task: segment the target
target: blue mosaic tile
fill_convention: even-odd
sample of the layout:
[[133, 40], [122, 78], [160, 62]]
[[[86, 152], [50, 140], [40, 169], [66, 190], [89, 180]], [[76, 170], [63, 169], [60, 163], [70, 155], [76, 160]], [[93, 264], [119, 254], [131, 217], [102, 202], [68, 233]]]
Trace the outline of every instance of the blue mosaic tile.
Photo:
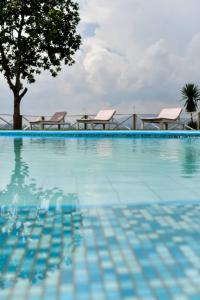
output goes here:
[[36, 131], [38, 130], [30, 131], [26, 131], [0, 130], [0, 136], [7, 137], [27, 137], [32, 138], [36, 137], [55, 138], [78, 138], [76, 137], [83, 138], [103, 137], [107, 137], [112, 138], [112, 137], [131, 138], [129, 137], [138, 138], [168, 138], [172, 139], [181, 138], [199, 137], [200, 133], [197, 131], [164, 131], [154, 130], [152, 131], [148, 130], [143, 131], [139, 130], [135, 131], [128, 130], [122, 131], [116, 131], [118, 130], [112, 131], [113, 130], [106, 131], [98, 130], [92, 131], [94, 130], [86, 131], [87, 130], [73, 131], [68, 130], [66, 131]]
[[[34, 299], [49, 300], [72, 299], [77, 300], [120, 299], [141, 300], [145, 299], [152, 300], [185, 299], [193, 300], [200, 299], [200, 220], [199, 216], [200, 210], [200, 204], [164, 204], [154, 204], [150, 205], [132, 205], [123, 207], [101, 208], [76, 208], [63, 207], [58, 212], [54, 206], [46, 211], [36, 208], [15, 208], [15, 218], [8, 218], [10, 208], [5, 208], [0, 217], [0, 242], [0, 299], [5, 300], [21, 299], [28, 300]], [[162, 220], [170, 217], [171, 223], [163, 225]], [[151, 215], [151, 219], [145, 218], [146, 213]], [[28, 222], [30, 230], [26, 230], [26, 222]], [[126, 213], [128, 208], [129, 214]]]

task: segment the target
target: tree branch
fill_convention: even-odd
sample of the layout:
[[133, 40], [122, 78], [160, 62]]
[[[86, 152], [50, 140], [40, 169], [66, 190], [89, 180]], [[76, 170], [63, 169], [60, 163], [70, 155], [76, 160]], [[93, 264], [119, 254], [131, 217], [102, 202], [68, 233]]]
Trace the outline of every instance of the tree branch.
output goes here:
[[28, 90], [26, 87], [20, 95], [19, 94], [20, 100], [24, 97]]
[[15, 86], [18, 88], [20, 85], [20, 71], [21, 55], [21, 39], [22, 33], [24, 22], [24, 15], [22, 15], [22, 17], [20, 25], [18, 32], [18, 40], [17, 44], [18, 48], [18, 52], [16, 58], [16, 79]]
[[4, 49], [1, 43], [0, 44], [0, 50], [2, 61], [2, 65], [3, 69], [5, 72], [5, 76], [9, 85], [12, 91], [13, 90], [14, 92], [14, 88], [15, 88], [13, 83], [12, 82], [11, 77], [11, 73], [9, 68], [8, 61], [4, 52]]

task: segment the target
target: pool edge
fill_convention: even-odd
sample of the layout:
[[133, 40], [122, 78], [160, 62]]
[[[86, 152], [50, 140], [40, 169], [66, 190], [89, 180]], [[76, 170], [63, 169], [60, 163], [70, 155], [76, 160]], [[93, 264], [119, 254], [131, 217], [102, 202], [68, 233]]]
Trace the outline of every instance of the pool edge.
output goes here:
[[143, 130], [120, 131], [116, 131], [108, 130], [104, 131], [100, 130], [96, 131], [87, 131], [83, 130], [77, 131], [69, 131], [71, 130], [63, 131], [30, 131], [16, 130], [18, 131], [10, 130], [2, 130], [4, 131], [0, 131], [0, 137], [56, 137], [134, 137], [142, 137], [140, 138], [146, 137], [150, 137], [154, 138], [159, 137], [159, 138], [166, 137], [172, 138], [185, 137], [200, 137], [200, 131], [180, 131], [182, 130], [176, 131], [152, 131], [148, 130], [142, 131]]

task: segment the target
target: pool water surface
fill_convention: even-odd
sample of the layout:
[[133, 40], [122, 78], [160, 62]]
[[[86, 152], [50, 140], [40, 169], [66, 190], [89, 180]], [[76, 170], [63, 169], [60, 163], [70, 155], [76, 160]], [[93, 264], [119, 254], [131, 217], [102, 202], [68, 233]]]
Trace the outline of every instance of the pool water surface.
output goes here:
[[152, 204], [150, 205], [134, 205], [112, 207], [78, 209], [73, 207], [63, 207], [59, 209], [50, 206], [48, 210], [26, 207], [15, 209], [4, 207], [1, 212], [1, 231], [0, 262], [1, 273], [0, 278], [0, 300], [69, 300], [74, 299], [79, 300], [119, 300], [123, 299], [136, 300], [172, 300], [187, 299], [196, 300], [200, 299], [200, 217], [200, 204], [171, 205]]
[[1, 172], [0, 193], [0, 300], [160, 300], [200, 300], [200, 191], [199, 187], [200, 173], [200, 139], [196, 137], [180, 138], [153, 138], [82, 137], [52, 138], [16, 137], [0, 137], [0, 168]]
[[178, 201], [199, 200], [200, 196], [199, 184], [200, 180], [200, 138], [164, 139], [104, 138], [68, 138], [64, 139], [26, 138], [6, 138], [0, 137], [0, 166], [1, 170], [0, 191], [0, 204], [15, 203], [22, 205], [64, 205], [68, 204], [93, 205], [127, 204], [166, 201]]

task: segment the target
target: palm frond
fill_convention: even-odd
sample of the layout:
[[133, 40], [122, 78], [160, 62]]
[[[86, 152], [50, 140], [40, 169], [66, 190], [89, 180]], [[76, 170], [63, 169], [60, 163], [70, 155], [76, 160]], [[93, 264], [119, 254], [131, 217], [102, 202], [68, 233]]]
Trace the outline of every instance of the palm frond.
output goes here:
[[182, 96], [182, 100], [186, 101], [185, 102], [184, 106], [187, 112], [196, 112], [196, 111], [198, 108], [198, 101], [200, 101], [200, 90], [198, 86], [192, 83], [188, 83], [182, 88], [181, 92]]

